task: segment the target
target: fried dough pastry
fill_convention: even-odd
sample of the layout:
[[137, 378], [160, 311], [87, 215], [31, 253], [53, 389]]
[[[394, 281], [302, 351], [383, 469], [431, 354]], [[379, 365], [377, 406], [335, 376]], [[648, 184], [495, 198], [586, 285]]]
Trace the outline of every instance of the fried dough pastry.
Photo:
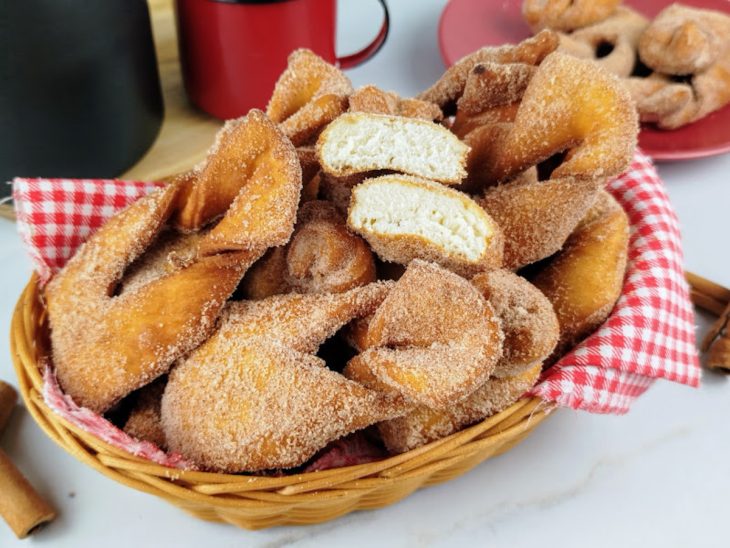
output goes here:
[[504, 337], [502, 356], [496, 365], [493, 375], [500, 378], [512, 377], [523, 373], [540, 365], [553, 351], [558, 341], [559, 333], [559, 323], [552, 305], [542, 292], [524, 278], [507, 270], [496, 270], [485, 273], [481, 273], [474, 277], [471, 281], [489, 303], [500, 321]]
[[482, 165], [486, 168], [481, 177], [486, 181], [507, 181], [528, 168], [561, 153], [566, 153], [564, 160], [552, 171], [551, 178], [577, 177], [584, 178], [608, 178], [619, 174], [628, 167], [636, 146], [638, 130], [638, 118], [630, 95], [615, 75], [610, 74], [593, 63], [560, 53], [553, 53], [544, 60], [529, 83], [510, 130], [502, 133], [491, 145], [474, 152], [483, 155]]
[[323, 170], [330, 175], [343, 176], [377, 170], [391, 170], [431, 179], [447, 184], [457, 184], [466, 174], [464, 167], [468, 149], [458, 138], [441, 125], [419, 119], [357, 112], [344, 114], [331, 123], [321, 134], [317, 143], [318, 156]]
[[500, 378], [494, 377], [490, 379], [467, 398], [442, 410], [434, 410], [424, 406], [419, 406], [406, 415], [378, 424], [378, 429], [387, 449], [392, 453], [402, 453], [447, 436], [460, 430], [466, 426], [476, 423], [507, 408], [534, 386], [538, 379], [541, 371], [541, 365], [537, 364], [526, 371], [514, 376]]
[[478, 63], [490, 63], [503, 64], [518, 63], [538, 66], [545, 57], [557, 49], [559, 42], [557, 34], [546, 29], [516, 45], [507, 45], [499, 47], [485, 47], [464, 57], [447, 70], [444, 74], [436, 83], [415, 98], [433, 103], [440, 107], [446, 116], [454, 114], [457, 100], [462, 96], [469, 74]]
[[443, 117], [441, 109], [433, 103], [416, 99], [403, 99], [393, 92], [386, 92], [373, 85], [367, 85], [353, 92], [349, 99], [349, 111], [391, 115], [422, 119], [430, 121], [440, 121]]
[[490, 306], [469, 282], [435, 264], [414, 260], [376, 311], [367, 329], [367, 349], [349, 362], [343, 374], [370, 388], [403, 398], [404, 402], [442, 409], [468, 396], [488, 379], [501, 355], [503, 335], [499, 323]]
[[352, 189], [361, 183], [367, 178], [373, 176], [369, 173], [364, 173], [341, 177], [338, 177], [322, 172], [320, 186], [320, 197], [324, 200], [328, 201], [334, 205], [339, 211], [346, 215], [348, 211], [351, 199]]
[[169, 447], [205, 468], [230, 472], [254, 471], [298, 466], [331, 441], [376, 422], [396, 416], [404, 411], [389, 398], [362, 386], [326, 368], [324, 362], [312, 354], [323, 340], [349, 320], [372, 312], [387, 294], [388, 284], [372, 284], [343, 294], [333, 295], [285, 295], [251, 303], [231, 303], [224, 314], [220, 328], [212, 337], [172, 370], [162, 401], [162, 421]]
[[636, 103], [640, 118], [644, 122], [653, 122], [663, 129], [675, 129], [703, 118], [730, 103], [730, 56], [725, 56], [706, 71], [695, 75], [688, 80], [689, 83], [675, 82], [670, 78], [656, 73], [647, 78], [630, 78], [625, 81]]
[[532, 283], [541, 290], [553, 304], [560, 326], [560, 339], [554, 355], [560, 356], [604, 322], [621, 294], [628, 256], [629, 226], [627, 216], [618, 203], [605, 195], [590, 214], [592, 221], [581, 225], [567, 241], [562, 251], [542, 270], [533, 277]]
[[196, 347], [208, 336], [222, 307], [257, 254], [247, 251], [202, 257], [187, 267], [115, 296], [112, 292], [127, 266], [148, 247], [174, 209], [180, 185], [173, 184], [139, 200], [110, 219], [83, 244], [62, 270], [50, 281], [44, 293], [50, 322], [53, 363], [61, 386], [78, 404], [97, 412], [104, 412], [122, 397], [166, 372], [175, 359]]
[[594, 61], [607, 70], [621, 77], [628, 77], [632, 72], [636, 64], [639, 39], [649, 24], [649, 20], [637, 12], [629, 8], [620, 6], [611, 16], [602, 21], [576, 31], [568, 35], [561, 35], [559, 51]]
[[612, 15], [617, 8], [621, 4], [621, 0], [523, 0], [523, 16], [534, 32], [547, 28], [562, 31], [571, 31], [602, 21]]
[[647, 66], [660, 73], [674, 75], [687, 75], [704, 71], [728, 54], [730, 46], [730, 16], [717, 11], [700, 9], [673, 3], [660, 13], [642, 35], [639, 44], [639, 54], [642, 60]]
[[296, 149], [302, 172], [302, 190], [301, 201], [303, 202], [316, 199], [319, 192], [320, 180], [319, 176], [320, 170], [319, 162], [317, 157], [316, 150], [313, 146], [308, 146], [304, 147], [299, 147]]
[[504, 236], [503, 267], [515, 270], [543, 259], [559, 251], [582, 217], [595, 201], [597, 193], [603, 184], [602, 180], [580, 179], [572, 177], [542, 181], [536, 181], [528, 179], [488, 188], [478, 202], [500, 227]]
[[199, 229], [225, 213], [225, 217], [212, 229], [201, 246], [201, 253], [209, 254], [233, 250], [264, 248], [285, 244], [291, 235], [292, 227], [291, 223], [281, 223], [281, 218], [294, 219], [299, 200], [302, 181], [301, 169], [296, 150], [278, 128], [261, 111], [251, 110], [247, 116], [234, 120], [229, 120], [219, 132], [206, 160], [196, 171], [196, 175], [192, 180], [186, 181], [180, 194], [176, 223], [181, 229], [189, 231]]
[[124, 432], [140, 440], [148, 441], [163, 449], [167, 448], [164, 431], [162, 427], [160, 412], [161, 400], [166, 384], [166, 378], [160, 378], [139, 390], [136, 401], [123, 428]]
[[298, 223], [290, 242], [283, 248], [274, 249], [252, 267], [243, 282], [244, 292], [248, 298], [259, 299], [276, 294], [292, 292], [307, 293], [339, 293], [376, 281], [376, 272], [373, 254], [364, 240], [347, 229], [344, 216], [330, 203], [317, 200], [304, 203], [300, 210]]
[[267, 115], [275, 122], [280, 124], [282, 130], [296, 147], [312, 141], [325, 126], [347, 110], [347, 97], [353, 90], [350, 80], [336, 67], [328, 63], [308, 49], [297, 49], [289, 55], [287, 68], [278, 79], [266, 110]]
[[416, 258], [433, 261], [459, 274], [472, 275], [480, 271], [502, 266], [503, 238], [499, 227], [476, 202], [466, 195], [433, 182], [401, 175], [387, 175], [368, 180], [354, 188], [347, 222], [350, 229], [364, 237], [381, 259], [406, 265]]

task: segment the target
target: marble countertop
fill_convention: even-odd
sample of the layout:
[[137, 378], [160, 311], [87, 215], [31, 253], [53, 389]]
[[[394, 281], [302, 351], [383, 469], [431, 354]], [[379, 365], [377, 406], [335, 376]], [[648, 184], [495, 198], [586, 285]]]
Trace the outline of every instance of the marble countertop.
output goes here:
[[[69, 547], [92, 546], [301, 546], [551, 546], [572, 547], [727, 546], [726, 506], [730, 483], [726, 460], [729, 451], [730, 389], [725, 378], [705, 371], [700, 390], [658, 381], [625, 417], [601, 416], [559, 409], [522, 444], [453, 481], [421, 491], [386, 509], [356, 513], [319, 526], [282, 528], [252, 532], [196, 520], [163, 501], [122, 486], [78, 462], [48, 439], [23, 409], [17, 409], [0, 444], [59, 511], [57, 520], [26, 543], [39, 546]], [[730, 154], [709, 159], [658, 165], [682, 223], [687, 268], [730, 288], [730, 254], [720, 255], [721, 234], [726, 232], [727, 207], [730, 202]], [[436, 26], [445, 0], [391, 0], [392, 32], [387, 44], [374, 60], [348, 73], [356, 86], [371, 82], [409, 96], [430, 85], [443, 71], [436, 43]], [[8, 333], [12, 308], [30, 274], [30, 266], [11, 222], [0, 220], [0, 333]], [[339, 42], [343, 51], [354, 49], [378, 29], [379, 11], [376, 2], [341, 1]], [[0, 338], [0, 378], [14, 381], [7, 336]], [[20, 546], [6, 526], [0, 522], [0, 546]], [[701, 336], [711, 319], [698, 315], [698, 332]]]

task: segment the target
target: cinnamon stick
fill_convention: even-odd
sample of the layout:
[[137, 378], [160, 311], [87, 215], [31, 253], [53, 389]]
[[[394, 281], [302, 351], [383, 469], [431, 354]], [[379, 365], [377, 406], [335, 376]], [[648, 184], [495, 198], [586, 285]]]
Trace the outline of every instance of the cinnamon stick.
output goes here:
[[[0, 449], [0, 514], [5, 520], [19, 539], [25, 538], [44, 524], [55, 518], [55, 511], [45, 500], [40, 497], [27, 480], [15, 466], [5, 452]], [[0, 435], [6, 425], [17, 400], [17, 393], [11, 386], [0, 380]]]
[[709, 369], [722, 373], [730, 374], [730, 333], [728, 333], [728, 326], [730, 322], [730, 290], [695, 274], [687, 272], [686, 276], [691, 288], [691, 297], [695, 305], [708, 311], [719, 317], [711, 327], [700, 346], [700, 350], [705, 353], [705, 364]]

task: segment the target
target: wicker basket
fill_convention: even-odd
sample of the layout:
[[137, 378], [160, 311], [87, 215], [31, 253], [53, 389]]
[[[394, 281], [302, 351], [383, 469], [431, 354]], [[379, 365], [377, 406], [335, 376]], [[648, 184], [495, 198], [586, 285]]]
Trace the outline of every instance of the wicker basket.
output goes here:
[[278, 525], [313, 524], [329, 520], [356, 510], [381, 508], [402, 499], [417, 489], [445, 481], [464, 473], [483, 461], [508, 450], [526, 437], [553, 410], [538, 398], [523, 399], [497, 415], [455, 434], [412, 451], [377, 462], [335, 469], [276, 478], [176, 470], [151, 463], [109, 445], [56, 415], [45, 403], [42, 396], [42, 373], [38, 366], [49, 349], [46, 316], [40, 297], [37, 275], [33, 275], [16, 305], [11, 326], [11, 350], [21, 393], [27, 408], [37, 423], [52, 439], [73, 456], [122, 484], [160, 497], [203, 520], [223, 521], [248, 529], [259, 529]]

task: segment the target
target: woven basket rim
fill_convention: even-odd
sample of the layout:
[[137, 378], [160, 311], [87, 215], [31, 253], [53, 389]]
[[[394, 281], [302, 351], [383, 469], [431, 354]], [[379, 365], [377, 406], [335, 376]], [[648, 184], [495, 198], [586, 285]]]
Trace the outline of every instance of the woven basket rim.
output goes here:
[[[35, 421], [50, 438], [74, 457], [118, 482], [142, 491], [162, 497], [185, 508], [189, 504], [258, 512], [287, 503], [307, 504], [336, 497], [345, 488], [379, 488], [379, 483], [406, 481], [423, 476], [427, 479], [445, 468], [473, 458], [479, 451], [502, 447], [507, 448], [523, 438], [554, 409], [555, 405], [534, 397], [524, 398], [498, 414], [449, 436], [413, 450], [374, 462], [326, 470], [276, 477], [173, 469], [141, 458], [109, 444], [57, 415], [43, 400], [43, 379], [40, 369], [47, 346], [39, 340], [45, 321], [45, 310], [41, 298], [38, 275], [34, 272], [16, 304], [11, 323], [11, 352], [21, 395], [28, 410]], [[259, 528], [259, 522], [235, 521], [223, 515], [203, 519], [222, 519], [247, 528]], [[325, 520], [297, 521], [285, 520], [272, 523], [312, 523]], [[336, 516], [349, 511], [357, 508], [347, 508]]]

